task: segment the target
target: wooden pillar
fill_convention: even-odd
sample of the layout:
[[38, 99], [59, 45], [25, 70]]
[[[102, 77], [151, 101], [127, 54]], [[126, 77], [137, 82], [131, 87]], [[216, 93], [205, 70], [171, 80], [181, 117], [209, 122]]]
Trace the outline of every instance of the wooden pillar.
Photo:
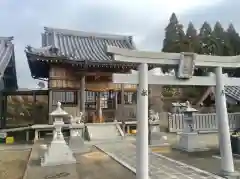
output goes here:
[[80, 88], [77, 92], [77, 117], [81, 111], [81, 90]]
[[6, 95], [2, 93], [1, 96], [1, 122], [0, 120], [1, 124], [0, 128], [6, 128], [6, 121], [7, 107], [7, 95]]
[[125, 125], [126, 117], [125, 119], [126, 116], [124, 114], [124, 107], [125, 103], [124, 92], [124, 84], [121, 84], [121, 114], [123, 114], [119, 116], [121, 120], [122, 124], [122, 126], [124, 134], [125, 134]]
[[123, 115], [125, 102], [124, 95], [124, 84], [121, 84], [121, 110]]
[[115, 111], [114, 116], [114, 120], [117, 120], [117, 116], [118, 102], [118, 92], [117, 91], [113, 92], [115, 93], [114, 98], [114, 105]]
[[83, 113], [86, 118], [85, 103], [85, 76], [83, 76], [81, 77], [80, 92], [80, 102], [81, 112], [83, 112]]
[[[53, 109], [53, 92], [50, 88], [49, 90], [48, 101], [49, 108], [48, 106], [49, 112], [50, 113], [51, 113]], [[53, 124], [53, 120], [52, 116], [49, 115], [49, 124]]]
[[100, 92], [98, 92], [97, 95], [96, 103], [97, 109], [96, 114], [97, 112], [97, 122], [99, 123], [104, 122], [103, 117], [102, 111], [103, 112], [101, 108], [101, 101]]

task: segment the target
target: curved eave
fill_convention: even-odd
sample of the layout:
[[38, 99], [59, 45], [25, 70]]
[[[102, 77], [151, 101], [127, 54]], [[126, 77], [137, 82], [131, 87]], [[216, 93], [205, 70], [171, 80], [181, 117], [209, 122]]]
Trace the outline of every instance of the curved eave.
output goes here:
[[44, 61], [36, 60], [36, 57], [30, 53], [27, 53], [26, 51], [26, 55], [29, 67], [31, 74], [31, 75], [34, 79], [41, 78], [48, 78], [49, 73], [48, 75], [49, 68], [48, 64]]
[[[27, 58], [31, 57], [32, 59], [44, 61], [52, 63], [55, 62], [55, 63], [62, 62], [72, 61], [74, 62], [75, 60], [70, 59], [67, 57], [63, 56], [59, 56], [55, 55], [55, 56], [48, 55], [36, 53], [27, 51], [26, 49], [25, 51]], [[80, 60], [79, 62], [81, 62]]]
[[[50, 63], [57, 63], [70, 64], [73, 66], [91, 67], [95, 67], [116, 68], [123, 68], [136, 69], [138, 65], [137, 63], [130, 63], [122, 62], [114, 60], [114, 58], [113, 56], [111, 61], [97, 61], [85, 60], [75, 59], [71, 59], [67, 57], [59, 56], [51, 56], [38, 54], [26, 51], [25, 52], [29, 61], [30, 57], [32, 61], [40, 61]], [[156, 65], [150, 64], [149, 65], [150, 68], [156, 67]]]
[[81, 68], [105, 68], [116, 69], [116, 71], [122, 70], [126, 70], [135, 69], [137, 67], [135, 63], [130, 63], [118, 62], [113, 60], [111, 61], [98, 61], [82, 60], [70, 59], [66, 57], [55, 56], [51, 56], [33, 53], [28, 51], [25, 51], [27, 57], [30, 70], [33, 78], [48, 78], [49, 64], [69, 64], [69, 65]]

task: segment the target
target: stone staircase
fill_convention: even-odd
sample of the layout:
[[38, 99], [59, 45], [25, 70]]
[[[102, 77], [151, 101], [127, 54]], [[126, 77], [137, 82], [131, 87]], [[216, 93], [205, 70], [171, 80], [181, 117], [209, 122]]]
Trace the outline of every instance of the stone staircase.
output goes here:
[[119, 131], [119, 128], [118, 128], [116, 123], [96, 123], [92, 124], [86, 124], [87, 131], [89, 138], [89, 140], [93, 141], [94, 140], [113, 140], [117, 139], [117, 140], [121, 139], [122, 135], [121, 136], [121, 131]]

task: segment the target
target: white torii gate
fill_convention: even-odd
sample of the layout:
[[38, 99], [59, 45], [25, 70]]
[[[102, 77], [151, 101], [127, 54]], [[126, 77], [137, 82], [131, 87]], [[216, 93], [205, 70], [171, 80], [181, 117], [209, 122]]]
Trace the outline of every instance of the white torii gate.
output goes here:
[[[199, 55], [192, 53], [173, 53], [153, 52], [149, 52], [116, 48], [118, 47], [107, 46], [107, 52], [113, 55], [115, 61], [139, 64], [138, 70], [138, 74], [113, 74], [113, 83], [138, 84], [137, 117], [137, 126], [138, 130], [137, 135], [137, 148], [136, 175], [137, 179], [148, 179], [148, 104], [148, 84], [169, 85], [183, 85], [216, 86], [216, 107], [218, 122], [219, 143], [221, 155], [221, 171], [223, 176], [232, 176], [236, 175], [234, 168], [231, 145], [229, 127], [227, 110], [226, 105], [226, 99], [224, 89], [224, 85], [229, 86], [240, 86], [240, 78], [230, 78], [222, 74], [222, 68], [236, 68], [240, 67], [240, 56], [233, 56], [229, 57], [217, 56]], [[178, 68], [177, 76], [164, 76], [148, 75], [148, 64], [152, 64], [159, 66], [169, 65], [175, 68]], [[215, 68], [215, 76], [193, 76], [194, 66], [201, 67], [211, 67]]]

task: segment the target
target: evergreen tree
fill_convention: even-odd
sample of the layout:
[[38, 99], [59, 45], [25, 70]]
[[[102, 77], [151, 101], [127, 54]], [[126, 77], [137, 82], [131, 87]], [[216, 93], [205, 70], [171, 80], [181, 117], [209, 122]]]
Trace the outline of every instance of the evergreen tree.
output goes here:
[[188, 25], [188, 27], [186, 31], [186, 43], [188, 46], [186, 50], [184, 51], [193, 52], [198, 52], [199, 46], [199, 39], [197, 33], [197, 31], [191, 21]]
[[[226, 32], [232, 52], [231, 56], [232, 55], [240, 55], [240, 39], [239, 35], [236, 31], [232, 23], [228, 25], [228, 27]], [[234, 70], [232, 69], [224, 70], [225, 73], [226, 71], [229, 75], [230, 76], [240, 77], [240, 70], [239, 68]]]
[[227, 30], [226, 34], [227, 34], [230, 46], [231, 46], [232, 52], [233, 54], [231, 55], [239, 55], [240, 53], [240, 39], [239, 35], [236, 31], [232, 23], [228, 26]]
[[169, 23], [165, 29], [165, 38], [163, 42], [163, 47], [162, 51], [165, 52], [181, 52], [182, 50], [182, 43], [185, 37], [185, 34], [183, 29], [183, 25], [179, 23], [175, 13], [173, 13], [170, 18]]
[[227, 56], [232, 55], [232, 52], [229, 41], [227, 34], [224, 30], [221, 24], [219, 23], [221, 22], [216, 22], [215, 27], [214, 25], [214, 29], [212, 33], [212, 37], [213, 37], [216, 44], [215, 49], [215, 55], [223, 56]]
[[199, 37], [199, 41], [200, 47], [198, 53], [203, 54], [211, 55], [215, 54], [217, 42], [216, 44], [215, 40], [212, 35], [212, 29], [209, 23], [205, 21], [201, 28], [200, 27]]

